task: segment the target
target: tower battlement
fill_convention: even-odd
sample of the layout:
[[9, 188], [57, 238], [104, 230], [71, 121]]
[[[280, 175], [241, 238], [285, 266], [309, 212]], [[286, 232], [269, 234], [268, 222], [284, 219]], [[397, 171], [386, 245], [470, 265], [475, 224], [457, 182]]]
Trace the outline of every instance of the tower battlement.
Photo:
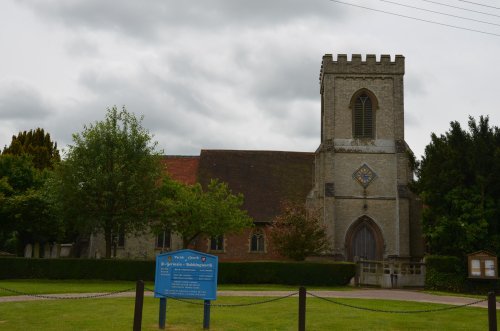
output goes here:
[[364, 60], [363, 62], [361, 54], [353, 54], [349, 62], [346, 54], [338, 54], [335, 62], [332, 55], [333, 54], [325, 54], [323, 57], [320, 73], [320, 82], [321, 82], [325, 74], [352, 74], [369, 75], [373, 74], [382, 75], [403, 75], [405, 70], [404, 65], [404, 56], [400, 55], [396, 55], [393, 62], [391, 59], [391, 55], [381, 55], [378, 62], [375, 54], [367, 54], [365, 62]]

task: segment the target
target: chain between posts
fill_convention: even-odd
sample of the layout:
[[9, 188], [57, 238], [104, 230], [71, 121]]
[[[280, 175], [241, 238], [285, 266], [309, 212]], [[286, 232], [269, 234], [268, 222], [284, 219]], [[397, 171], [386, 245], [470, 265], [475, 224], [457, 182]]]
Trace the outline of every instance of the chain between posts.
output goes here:
[[[344, 303], [328, 298], [320, 296], [310, 292], [306, 292], [309, 296], [319, 299], [338, 305], [361, 310], [383, 313], [408, 314], [415, 313], [426, 313], [458, 309], [474, 305], [479, 303], [488, 301], [488, 299], [483, 299], [461, 305], [430, 309], [403, 311], [405, 310], [389, 310], [370, 308]], [[61, 296], [53, 295], [33, 294], [21, 291], [11, 289], [0, 286], [0, 290], [20, 295], [24, 295], [32, 297], [47, 299], [68, 299], [72, 300], [77, 299], [89, 299], [109, 296], [132, 291], [136, 288], [130, 288], [106, 293], [102, 293], [90, 295], [74, 296]], [[294, 292], [287, 295], [250, 303], [224, 304], [218, 304], [210, 303], [210, 306], [215, 307], [241, 307], [257, 305], [269, 303], [298, 295], [299, 292]], [[166, 298], [185, 303], [202, 306], [206, 305], [205, 303], [192, 301], [183, 299], [166, 296]], [[145, 290], [162, 295], [149, 288], [145, 288]]]
[[[254, 302], [250, 303], [228, 304], [215, 304], [211, 302], [209, 305], [212, 307], [240, 307], [256, 305], [264, 304], [284, 299], [294, 296], [298, 294], [298, 292], [294, 292], [287, 295], [270, 299]], [[165, 298], [189, 304], [202, 306], [206, 305], [205, 303], [192, 301], [184, 299], [167, 296], [165, 296]], [[149, 288], [144, 289], [159, 295], [164, 296], [162, 293], [155, 292], [154, 290]]]
[[136, 288], [132, 288], [121, 290], [105, 293], [94, 294], [90, 295], [66, 296], [48, 295], [38, 294], [33, 294], [20, 291], [6, 288], [0, 286], [0, 290], [16, 294], [39, 298], [48, 299], [72, 299], [70, 300], [78, 299], [89, 299], [109, 296], [122, 293], [129, 292], [133, 291]]
[[356, 309], [375, 312], [384, 313], [404, 314], [419, 313], [426, 313], [450, 310], [462, 308], [473, 305], [483, 302], [487, 301], [489, 299], [483, 299], [469, 303], [461, 305], [453, 306], [449, 306], [440, 308], [417, 310], [410, 310], [406, 311], [402, 310], [391, 310], [377, 309], [365, 307], [358, 306], [340, 302], [327, 298], [319, 296], [309, 292], [306, 293], [311, 296], [331, 303], [351, 308]]

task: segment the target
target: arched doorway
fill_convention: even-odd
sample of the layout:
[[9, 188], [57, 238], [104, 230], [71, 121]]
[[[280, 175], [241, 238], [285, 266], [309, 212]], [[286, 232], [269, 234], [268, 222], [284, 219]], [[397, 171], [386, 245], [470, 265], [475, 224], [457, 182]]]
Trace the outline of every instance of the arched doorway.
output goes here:
[[380, 229], [372, 219], [366, 216], [363, 216], [353, 223], [349, 229], [346, 236], [346, 251], [348, 260], [353, 261], [355, 256], [356, 257], [369, 260], [382, 260], [383, 256], [383, 237]]

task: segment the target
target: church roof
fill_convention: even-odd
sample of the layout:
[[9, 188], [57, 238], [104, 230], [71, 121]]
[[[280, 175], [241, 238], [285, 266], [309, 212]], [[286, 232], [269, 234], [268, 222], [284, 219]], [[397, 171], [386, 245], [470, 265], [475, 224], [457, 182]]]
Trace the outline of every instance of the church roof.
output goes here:
[[168, 155], [163, 157], [162, 162], [164, 164], [166, 171], [170, 176], [173, 179], [184, 184], [192, 185], [197, 182], [197, 176], [200, 156], [188, 156]]
[[202, 150], [200, 154], [198, 173], [198, 180], [204, 187], [213, 179], [218, 179], [228, 184], [233, 193], [242, 193], [244, 197], [244, 207], [255, 222], [267, 222], [280, 213], [280, 203], [286, 200], [291, 201], [305, 202], [306, 197], [313, 185], [314, 153], [278, 151], [215, 150]]

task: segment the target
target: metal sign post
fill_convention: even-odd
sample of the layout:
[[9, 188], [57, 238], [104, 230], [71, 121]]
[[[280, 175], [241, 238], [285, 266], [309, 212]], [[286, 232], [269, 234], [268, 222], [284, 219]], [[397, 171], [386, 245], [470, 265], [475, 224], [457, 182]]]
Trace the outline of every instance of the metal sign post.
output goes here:
[[166, 321], [166, 317], [167, 299], [165, 298], [160, 298], [159, 315], [159, 329], [165, 329]]
[[209, 329], [210, 327], [210, 307], [211, 301], [209, 300], [204, 300], [204, 311], [203, 328], [205, 329]]

